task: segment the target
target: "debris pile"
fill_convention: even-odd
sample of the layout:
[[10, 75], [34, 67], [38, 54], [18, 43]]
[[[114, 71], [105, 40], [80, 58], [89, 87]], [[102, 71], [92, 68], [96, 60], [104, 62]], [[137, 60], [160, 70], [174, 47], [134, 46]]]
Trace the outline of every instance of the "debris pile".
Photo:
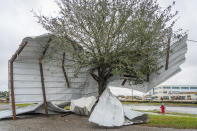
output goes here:
[[[79, 99], [71, 100], [70, 109], [71, 110], [64, 110], [64, 108], [60, 108], [68, 104], [68, 102], [65, 102], [58, 105], [51, 102], [47, 102], [48, 106], [49, 114], [53, 114], [66, 113], [72, 112], [79, 115], [84, 115], [89, 116], [90, 114], [89, 121], [91, 122], [100, 125], [98, 126], [113, 127], [117, 127], [125, 125], [129, 125], [143, 123], [148, 121], [148, 116], [141, 112], [131, 110], [129, 107], [123, 106], [121, 102], [113, 95], [110, 89], [111, 88], [106, 88], [106, 89], [100, 97], [98, 103], [96, 104], [97, 100], [95, 96], [85, 97], [83, 97]], [[45, 114], [44, 105], [43, 103], [39, 103], [37, 104], [31, 105], [29, 106], [16, 109], [16, 112], [17, 116], [28, 113], [41, 113]], [[7, 110], [5, 111], [1, 111], [0, 114], [0, 119], [7, 118], [11, 118], [12, 116], [12, 112], [11, 110]]]

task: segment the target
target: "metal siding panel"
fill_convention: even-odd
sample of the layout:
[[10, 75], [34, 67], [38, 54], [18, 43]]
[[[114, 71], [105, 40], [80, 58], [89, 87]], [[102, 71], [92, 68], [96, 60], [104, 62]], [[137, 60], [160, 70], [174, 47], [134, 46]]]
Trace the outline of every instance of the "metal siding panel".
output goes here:
[[[55, 88], [56, 87], [52, 88], [46, 88], [46, 94], [50, 95], [57, 94], [57, 95], [60, 94], [79, 94], [80, 90], [81, 89], [75, 88], [70, 89], [72, 88], [70, 88], [68, 89], [64, 87], [62, 88], [63, 87], [59, 88]], [[15, 95], [42, 95], [42, 89], [40, 88], [17, 88], [19, 89], [15, 89]]]
[[[46, 41], [48, 41], [48, 37], [44, 36], [45, 37], [33, 38], [26, 38], [22, 41], [28, 41], [28, 44], [17, 58], [14, 63], [14, 79], [15, 93], [16, 91], [15, 97], [16, 103], [30, 103], [43, 102], [42, 90], [41, 85], [40, 78], [39, 63], [38, 59], [43, 50], [42, 47], [46, 46]], [[65, 68], [70, 82], [71, 88], [67, 88], [67, 85], [63, 73], [61, 66], [61, 61], [59, 61], [59, 66], [52, 60], [50, 61], [45, 59], [43, 62], [43, 69], [45, 81], [45, 87], [47, 97], [47, 101], [70, 101], [71, 99], [75, 99], [80, 97], [92, 94], [92, 95], [96, 95], [95, 91], [97, 91], [97, 87], [94, 81], [89, 77], [91, 77], [88, 73], [88, 68], [83, 68], [79, 73], [77, 77], [74, 77], [74, 68], [73, 68], [76, 63], [68, 60], [67, 59], [71, 57], [67, 54], [65, 61]], [[60, 57], [59, 59], [61, 60], [61, 58], [58, 54], [56, 57]]]
[[[187, 51], [187, 45], [186, 40], [187, 42], [187, 35], [180, 40], [181, 41], [176, 42], [170, 47], [172, 51], [170, 54], [169, 59], [169, 63], [168, 70], [165, 70], [165, 64], [166, 60], [165, 56], [164, 58], [160, 60], [159, 64], [160, 66], [164, 65], [163, 66], [158, 72], [159, 73], [152, 73], [150, 76], [150, 82], [145, 82], [142, 84], [134, 85], [130, 86], [127, 81], [124, 87], [129, 88], [133, 87], [136, 90], [143, 92], [147, 92], [156, 86], [160, 84], [176, 74], [181, 71], [180, 66], [185, 60], [185, 55]], [[120, 78], [118, 77], [117, 79], [115, 76], [109, 84], [111, 86], [122, 87], [121, 82], [122, 84], [122, 80], [116, 80]]]

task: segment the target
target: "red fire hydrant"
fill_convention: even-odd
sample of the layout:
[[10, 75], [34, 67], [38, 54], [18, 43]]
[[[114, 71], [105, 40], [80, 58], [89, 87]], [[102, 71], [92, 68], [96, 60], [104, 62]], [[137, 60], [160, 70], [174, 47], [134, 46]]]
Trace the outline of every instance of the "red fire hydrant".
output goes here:
[[163, 103], [160, 108], [161, 108], [161, 112], [164, 116], [165, 112], [165, 107]]

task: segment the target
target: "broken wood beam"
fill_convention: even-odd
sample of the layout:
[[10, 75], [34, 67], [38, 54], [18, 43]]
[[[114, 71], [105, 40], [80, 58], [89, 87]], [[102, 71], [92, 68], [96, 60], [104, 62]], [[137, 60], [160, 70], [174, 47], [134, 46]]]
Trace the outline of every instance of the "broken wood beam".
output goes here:
[[48, 106], [46, 96], [45, 85], [44, 78], [43, 67], [42, 60], [43, 60], [48, 48], [49, 48], [49, 43], [50, 43], [52, 39], [50, 37], [47, 43], [46, 47], [45, 47], [41, 57], [40, 56], [39, 61], [40, 72], [41, 82], [42, 88], [43, 98], [45, 110], [45, 113], [48, 117]]
[[42, 59], [39, 60], [40, 72], [41, 80], [42, 88], [43, 96], [45, 111], [45, 112], [48, 117], [48, 107], [46, 97], [45, 87], [44, 78], [43, 70]]

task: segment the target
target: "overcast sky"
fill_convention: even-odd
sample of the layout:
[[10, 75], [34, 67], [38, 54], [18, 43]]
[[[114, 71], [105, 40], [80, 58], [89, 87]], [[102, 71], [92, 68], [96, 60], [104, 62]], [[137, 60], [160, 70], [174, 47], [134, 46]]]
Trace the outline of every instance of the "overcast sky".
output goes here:
[[[36, 18], [34, 18], [31, 12], [32, 8], [35, 11], [40, 11], [47, 15], [51, 15], [57, 12], [57, 7], [54, 0], [2, 0], [0, 3], [0, 54], [1, 52], [0, 59], [0, 90], [7, 90], [8, 84], [7, 86], [8, 80], [8, 61], [17, 49], [23, 38], [29, 36], [37, 36], [47, 32], [36, 22]], [[188, 42], [188, 52], [186, 56], [186, 62], [181, 66], [183, 71], [168, 80], [162, 84], [183, 85], [181, 84], [192, 85], [197, 85], [197, 43]], [[180, 18], [176, 25], [176, 28], [183, 28], [184, 30], [188, 30], [189, 35], [189, 39], [197, 40], [197, 10], [196, 6], [197, 4], [197, 0], [176, 0], [176, 4], [175, 8], [179, 13]], [[172, 3], [172, 0], [159, 0], [159, 2], [162, 7], [166, 7], [168, 4]]]

